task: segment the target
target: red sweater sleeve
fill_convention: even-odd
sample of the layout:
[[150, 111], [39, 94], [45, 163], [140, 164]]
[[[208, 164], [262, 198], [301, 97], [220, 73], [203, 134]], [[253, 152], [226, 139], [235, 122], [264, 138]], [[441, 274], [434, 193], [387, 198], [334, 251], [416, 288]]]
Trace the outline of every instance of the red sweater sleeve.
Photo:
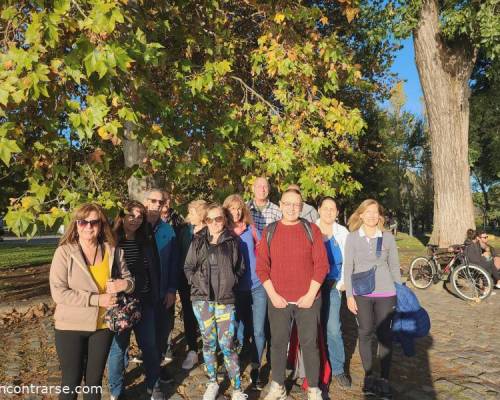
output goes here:
[[270, 279], [270, 267], [271, 265], [269, 251], [266, 239], [267, 232], [267, 228], [265, 228], [262, 233], [261, 238], [258, 243], [256, 247], [256, 273], [259, 279], [262, 283]]
[[329, 270], [329, 263], [328, 258], [320, 229], [314, 224], [311, 224], [313, 235], [312, 253], [313, 261], [313, 273], [312, 280], [322, 284]]

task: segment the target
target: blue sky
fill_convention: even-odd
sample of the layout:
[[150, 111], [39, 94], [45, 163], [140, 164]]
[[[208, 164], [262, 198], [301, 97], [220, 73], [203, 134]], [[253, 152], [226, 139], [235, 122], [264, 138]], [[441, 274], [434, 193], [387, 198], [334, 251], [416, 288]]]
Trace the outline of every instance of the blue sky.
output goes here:
[[413, 43], [413, 39], [409, 38], [402, 42], [403, 47], [397, 54], [391, 70], [399, 75], [399, 79], [400, 79], [405, 81], [404, 87], [407, 98], [407, 102], [405, 108], [406, 110], [415, 114], [421, 115], [423, 114], [421, 98], [423, 96], [415, 63]]

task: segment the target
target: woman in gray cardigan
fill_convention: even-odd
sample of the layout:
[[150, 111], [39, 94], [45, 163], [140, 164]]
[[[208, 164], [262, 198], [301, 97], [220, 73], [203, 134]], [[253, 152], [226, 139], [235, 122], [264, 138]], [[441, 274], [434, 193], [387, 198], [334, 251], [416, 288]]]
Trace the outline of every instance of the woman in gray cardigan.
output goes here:
[[[384, 231], [383, 209], [377, 201], [370, 199], [363, 201], [349, 219], [348, 224], [351, 232], [346, 239], [344, 267], [347, 304], [350, 311], [355, 314], [358, 324], [359, 350], [365, 374], [363, 392], [367, 395], [377, 395], [384, 399], [392, 398], [392, 392], [388, 381], [392, 354], [392, 334], [391, 327], [396, 301], [396, 291], [394, 283], [401, 283], [399, 258], [395, 240], [392, 234]], [[356, 284], [353, 289], [353, 274], [369, 271], [374, 269], [374, 279], [375, 283], [373, 291], [356, 293]], [[372, 344], [373, 332], [377, 336], [381, 366], [381, 378], [377, 380], [373, 375], [373, 365]], [[364, 274], [364, 285], [370, 282], [369, 274]]]

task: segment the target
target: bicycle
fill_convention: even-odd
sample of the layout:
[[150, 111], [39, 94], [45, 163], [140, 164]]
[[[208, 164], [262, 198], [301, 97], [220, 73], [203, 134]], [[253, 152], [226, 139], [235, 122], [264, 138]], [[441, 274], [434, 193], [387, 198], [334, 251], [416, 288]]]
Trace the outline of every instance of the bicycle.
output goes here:
[[[431, 255], [427, 257], [417, 257], [411, 262], [409, 273], [412, 284], [419, 289], [427, 289], [431, 284], [435, 284], [441, 281], [447, 281], [451, 282], [455, 293], [461, 298], [465, 300], [484, 300], [492, 293], [493, 287], [493, 281], [487, 270], [480, 266], [469, 263], [464, 251], [465, 245], [455, 245], [451, 247], [451, 251], [447, 251], [443, 253], [438, 252], [438, 246], [432, 245], [428, 245]], [[447, 262], [444, 269], [439, 261], [440, 256], [451, 254], [451, 260]]]

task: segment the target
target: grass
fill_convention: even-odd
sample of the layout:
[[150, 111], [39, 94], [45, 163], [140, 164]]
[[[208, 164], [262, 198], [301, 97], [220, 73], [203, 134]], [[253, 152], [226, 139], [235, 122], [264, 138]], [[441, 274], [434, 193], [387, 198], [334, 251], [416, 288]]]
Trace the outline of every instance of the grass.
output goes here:
[[0, 244], [0, 269], [23, 266], [35, 266], [50, 263], [52, 259], [56, 246], [56, 244], [33, 244], [27, 243], [22, 245], [16, 244]]

